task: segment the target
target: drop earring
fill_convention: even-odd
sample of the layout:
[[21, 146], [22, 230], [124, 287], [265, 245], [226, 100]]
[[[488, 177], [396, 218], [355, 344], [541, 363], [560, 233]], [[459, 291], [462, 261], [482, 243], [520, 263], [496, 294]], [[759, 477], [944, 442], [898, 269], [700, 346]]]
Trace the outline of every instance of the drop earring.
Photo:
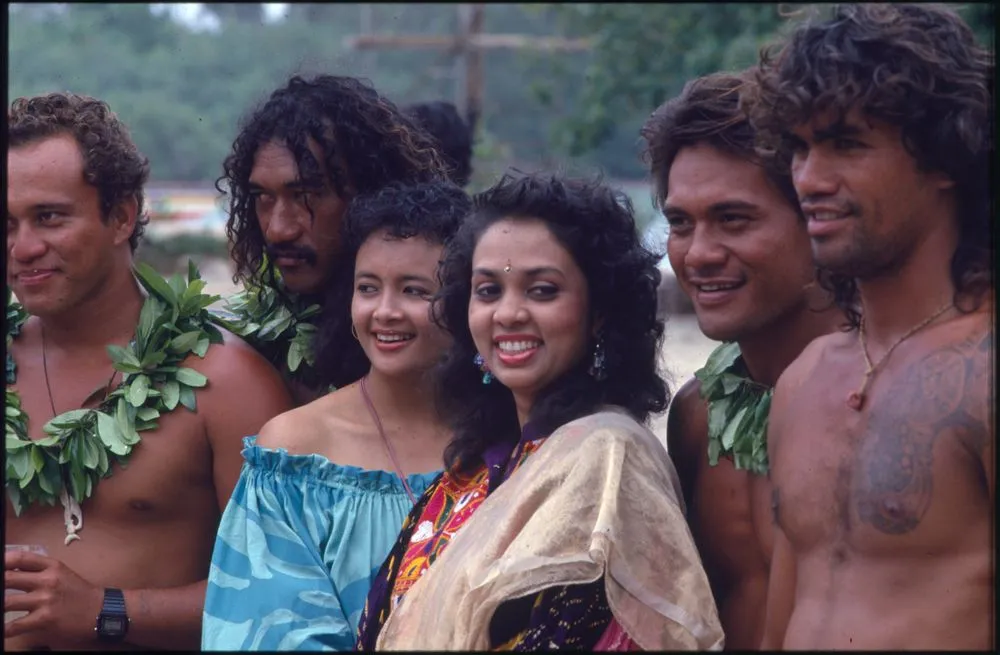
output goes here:
[[482, 384], [487, 385], [491, 383], [494, 377], [481, 354], [477, 352], [473, 360], [473, 362], [483, 374]]

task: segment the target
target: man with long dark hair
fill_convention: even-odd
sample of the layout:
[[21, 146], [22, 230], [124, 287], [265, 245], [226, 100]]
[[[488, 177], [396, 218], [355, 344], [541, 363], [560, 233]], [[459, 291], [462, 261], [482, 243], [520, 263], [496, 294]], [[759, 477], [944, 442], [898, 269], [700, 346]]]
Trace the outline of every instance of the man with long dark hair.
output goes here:
[[800, 26], [778, 52], [764, 54], [757, 75], [759, 96], [752, 113], [766, 144], [786, 157], [807, 223], [815, 261], [831, 274], [832, 286], [853, 328], [815, 340], [782, 375], [775, 390], [768, 434], [775, 533], [764, 647], [798, 649], [992, 649], [994, 625], [993, 522], [995, 518], [994, 429], [992, 414], [992, 299], [989, 176], [992, 153], [993, 55], [976, 43], [969, 27], [950, 9], [932, 5], [861, 4], [836, 7], [830, 19]]
[[321, 75], [309, 80], [295, 75], [245, 120], [216, 186], [228, 196], [230, 218], [226, 227], [236, 268], [235, 281], [242, 281], [248, 288], [229, 301], [223, 324], [248, 340], [292, 378], [295, 397], [300, 403], [319, 393], [312, 365], [313, 323], [325, 291], [339, 264], [341, 218], [353, 196], [373, 192], [391, 182], [419, 183], [447, 178], [447, 168], [431, 139], [367, 83], [351, 77]]
[[788, 171], [777, 167], [773, 157], [755, 150], [755, 132], [740, 107], [740, 94], [750, 82], [746, 74], [717, 73], [690, 81], [679, 95], [656, 110], [642, 129], [657, 201], [669, 224], [667, 253], [683, 291], [691, 297], [700, 328], [707, 337], [722, 342], [695, 377], [678, 391], [668, 416], [667, 445], [678, 470], [688, 508], [688, 518], [716, 597], [728, 649], [756, 648], [761, 640], [771, 546], [766, 441], [767, 409], [777, 377], [813, 338], [833, 331], [844, 317], [817, 283], [806, 228]]

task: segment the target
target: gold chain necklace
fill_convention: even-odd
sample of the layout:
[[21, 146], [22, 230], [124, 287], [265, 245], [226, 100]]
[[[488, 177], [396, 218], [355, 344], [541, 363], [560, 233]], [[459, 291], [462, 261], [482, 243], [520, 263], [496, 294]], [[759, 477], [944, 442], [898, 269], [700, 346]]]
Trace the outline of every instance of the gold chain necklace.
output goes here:
[[863, 378], [861, 387], [848, 395], [847, 402], [848, 406], [856, 411], [861, 411], [866, 397], [866, 391], [876, 371], [888, 358], [898, 345], [917, 332], [927, 326], [953, 306], [953, 302], [949, 301], [930, 316], [906, 332], [890, 346], [879, 360], [873, 365], [869, 357], [866, 341], [865, 320], [863, 316], [859, 328], [859, 342], [866, 366], [866, 370]]

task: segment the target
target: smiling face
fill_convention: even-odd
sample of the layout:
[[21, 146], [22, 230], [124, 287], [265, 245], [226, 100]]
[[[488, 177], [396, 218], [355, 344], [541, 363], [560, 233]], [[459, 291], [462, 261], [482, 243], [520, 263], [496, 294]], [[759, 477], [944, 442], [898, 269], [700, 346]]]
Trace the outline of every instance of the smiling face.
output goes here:
[[534, 219], [504, 219], [491, 225], [479, 239], [472, 257], [472, 285], [468, 316], [470, 331], [476, 347], [497, 379], [512, 391], [520, 413], [527, 414], [539, 393], [578, 363], [587, 353], [591, 325], [587, 280], [571, 255], [542, 221]]
[[135, 204], [115, 208], [107, 221], [102, 219], [98, 189], [84, 180], [84, 160], [75, 139], [68, 135], [57, 135], [8, 150], [7, 189], [7, 283], [28, 312], [40, 316], [53, 316], [66, 312], [99, 294], [119, 266], [128, 266], [131, 260], [129, 238], [135, 223]]
[[806, 306], [808, 285], [816, 279], [806, 227], [788, 200], [769, 179], [761, 166], [708, 145], [701, 144], [681, 149], [670, 167], [664, 210], [669, 226], [667, 249], [669, 260], [682, 288], [692, 299], [700, 329], [709, 338], [722, 341], [734, 341], [753, 333]]
[[819, 113], [812, 121], [795, 127], [789, 140], [793, 150], [791, 167], [793, 181], [808, 222], [808, 232], [817, 264], [839, 274], [865, 279], [896, 270], [904, 263], [920, 241], [941, 227], [940, 194], [953, 187], [953, 182], [941, 173], [920, 171], [914, 158], [904, 147], [899, 128], [876, 119], [866, 118], [855, 108], [841, 120], [832, 112]]
[[363, 243], [356, 257], [351, 317], [359, 341], [374, 370], [389, 376], [406, 376], [427, 371], [436, 363], [450, 343], [449, 335], [430, 320], [430, 299], [438, 289], [436, 273], [443, 247], [419, 237], [403, 239], [392, 238], [383, 230], [374, 233]]
[[319, 165], [324, 179], [320, 181], [303, 180], [292, 151], [281, 141], [274, 140], [264, 144], [257, 150], [249, 182], [250, 191], [257, 218], [265, 238], [269, 257], [278, 269], [287, 288], [295, 293], [316, 293], [322, 291], [333, 268], [340, 245], [340, 226], [347, 206], [326, 178], [326, 172], [318, 145], [310, 139], [308, 143], [309, 150]]

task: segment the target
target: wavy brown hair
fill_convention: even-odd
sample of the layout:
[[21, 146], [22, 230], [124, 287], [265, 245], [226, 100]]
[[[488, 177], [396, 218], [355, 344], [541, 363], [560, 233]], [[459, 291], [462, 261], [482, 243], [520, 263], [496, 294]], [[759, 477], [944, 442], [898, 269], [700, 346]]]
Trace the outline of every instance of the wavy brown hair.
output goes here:
[[67, 92], [14, 99], [8, 114], [8, 149], [22, 146], [64, 133], [70, 135], [77, 141], [84, 163], [83, 174], [86, 182], [97, 189], [102, 220], [107, 221], [112, 210], [124, 201], [135, 197], [138, 209], [134, 227], [129, 239], [132, 252], [136, 250], [149, 219], [145, 212], [145, 200], [144, 187], [149, 177], [149, 161], [138, 149], [125, 125], [106, 103], [91, 97]]
[[[272, 139], [282, 140], [293, 154], [303, 182], [314, 187], [329, 183], [342, 199], [371, 193], [392, 182], [421, 183], [447, 179], [447, 167], [429, 137], [368, 83], [352, 77], [320, 75], [312, 79], [294, 76], [246, 118], [223, 165], [224, 173], [216, 182], [216, 188], [229, 197], [229, 218], [226, 229], [236, 267], [234, 282], [242, 281], [253, 286], [277, 286], [273, 264], [263, 267], [266, 244], [250, 192], [249, 180], [257, 150]], [[307, 148], [310, 138], [318, 144], [324, 158], [322, 166]], [[325, 168], [327, 180], [320, 172]]]
[[772, 152], [758, 151], [755, 132], [740, 104], [740, 97], [753, 82], [750, 70], [739, 73], [713, 73], [687, 82], [680, 95], [667, 101], [654, 111], [639, 132], [645, 143], [641, 158], [650, 168], [656, 206], [661, 209], [668, 193], [667, 183], [674, 160], [683, 148], [705, 144], [763, 167], [769, 179], [801, 216], [797, 195], [788, 168], [777, 164]]
[[[747, 106], [763, 146], [773, 149], [786, 166], [790, 160], [789, 129], [807, 121], [817, 113], [832, 110], [842, 117], [857, 106], [864, 114], [901, 128], [902, 143], [922, 171], [942, 171], [955, 183], [960, 240], [951, 262], [951, 275], [955, 288], [955, 304], [965, 312], [976, 308], [992, 284], [990, 175], [993, 149], [993, 53], [977, 44], [970, 28], [953, 10], [938, 4], [853, 4], [834, 7], [831, 18], [798, 26], [785, 45], [765, 48], [755, 74], [757, 84]], [[855, 279], [831, 275], [820, 277], [855, 327], [860, 323]]]

